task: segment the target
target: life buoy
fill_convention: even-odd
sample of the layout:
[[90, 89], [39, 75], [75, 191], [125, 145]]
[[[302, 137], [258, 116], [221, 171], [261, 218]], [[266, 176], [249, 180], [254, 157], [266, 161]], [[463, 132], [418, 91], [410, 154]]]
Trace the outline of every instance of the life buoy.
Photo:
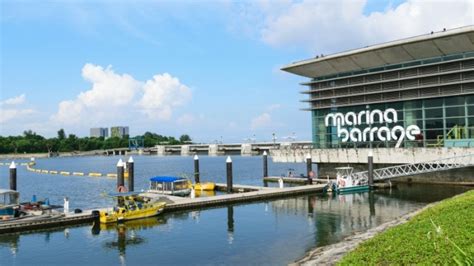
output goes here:
[[118, 192], [122, 193], [123, 192], [127, 192], [127, 188], [122, 185], [118, 187], [117, 190]]

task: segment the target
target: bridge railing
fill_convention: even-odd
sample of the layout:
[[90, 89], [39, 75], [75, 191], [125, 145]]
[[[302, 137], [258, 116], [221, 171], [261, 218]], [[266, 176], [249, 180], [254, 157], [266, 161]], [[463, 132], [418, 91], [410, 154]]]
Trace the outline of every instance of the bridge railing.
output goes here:
[[[441, 171], [447, 170], [467, 167], [474, 166], [474, 154], [468, 154], [459, 156], [444, 158], [441, 159], [423, 162], [394, 166], [383, 168], [375, 169], [373, 172], [374, 180], [384, 180], [399, 177]], [[353, 173], [353, 178], [360, 181], [364, 183], [368, 181], [368, 171], [361, 172]]]

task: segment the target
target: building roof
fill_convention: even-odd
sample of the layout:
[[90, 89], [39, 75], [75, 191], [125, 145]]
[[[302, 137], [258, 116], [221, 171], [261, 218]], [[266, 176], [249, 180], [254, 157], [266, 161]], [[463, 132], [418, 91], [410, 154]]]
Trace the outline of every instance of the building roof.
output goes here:
[[150, 181], [155, 182], [164, 182], [166, 183], [173, 182], [181, 180], [186, 180], [185, 178], [172, 176], [158, 176], [150, 178]]
[[320, 77], [340, 73], [356, 71], [381, 66], [428, 58], [436, 57], [463, 52], [474, 51], [474, 25], [413, 37], [366, 47], [317, 58], [314, 58], [293, 63], [283, 67], [282, 70], [295, 74], [311, 78]]

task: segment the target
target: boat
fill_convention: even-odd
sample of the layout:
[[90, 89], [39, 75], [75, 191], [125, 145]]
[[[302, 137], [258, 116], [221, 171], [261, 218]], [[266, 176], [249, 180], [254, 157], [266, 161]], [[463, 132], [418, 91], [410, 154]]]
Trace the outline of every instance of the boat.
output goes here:
[[104, 224], [121, 222], [126, 221], [139, 219], [151, 217], [158, 215], [164, 210], [166, 203], [161, 201], [153, 201], [152, 199], [141, 196], [135, 192], [130, 192], [126, 193], [112, 193], [108, 195], [112, 197], [117, 200], [117, 205], [110, 211], [100, 211], [100, 222]]
[[188, 180], [188, 188], [193, 189], [196, 191], [214, 191], [215, 189], [215, 183], [211, 182], [197, 183], [193, 184], [192, 182]]
[[340, 167], [334, 169], [337, 171], [336, 178], [336, 182], [331, 182], [326, 186], [325, 191], [330, 192], [335, 192], [339, 194], [351, 193], [356, 192], [364, 192], [369, 191], [370, 187], [366, 181], [358, 180], [354, 180], [352, 176], [353, 171], [353, 167]]
[[295, 169], [291, 168], [288, 168], [286, 174], [281, 174], [281, 177], [284, 178], [302, 178], [307, 179], [307, 177], [303, 174], [297, 174]]
[[186, 196], [191, 193], [191, 189], [189, 186], [188, 179], [182, 177], [168, 176], [156, 176], [151, 178], [150, 179], [150, 186], [147, 192], [150, 193], [154, 193], [167, 195], [180, 196]]
[[0, 220], [8, 220], [10, 219], [19, 217], [20, 213], [19, 192], [12, 190], [4, 189], [0, 189]]

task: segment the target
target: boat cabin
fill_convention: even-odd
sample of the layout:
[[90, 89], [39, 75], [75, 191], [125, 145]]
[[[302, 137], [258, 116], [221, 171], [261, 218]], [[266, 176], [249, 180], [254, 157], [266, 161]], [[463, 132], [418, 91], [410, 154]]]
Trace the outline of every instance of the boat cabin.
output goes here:
[[150, 186], [148, 192], [152, 193], [156, 193], [170, 195], [182, 196], [186, 196], [190, 194], [191, 190], [188, 183], [188, 179], [180, 177], [168, 176], [157, 176], [150, 179]]
[[13, 190], [1, 189], [0, 190], [0, 216], [9, 216], [14, 215], [15, 209], [15, 208], [19, 206], [19, 192]]

